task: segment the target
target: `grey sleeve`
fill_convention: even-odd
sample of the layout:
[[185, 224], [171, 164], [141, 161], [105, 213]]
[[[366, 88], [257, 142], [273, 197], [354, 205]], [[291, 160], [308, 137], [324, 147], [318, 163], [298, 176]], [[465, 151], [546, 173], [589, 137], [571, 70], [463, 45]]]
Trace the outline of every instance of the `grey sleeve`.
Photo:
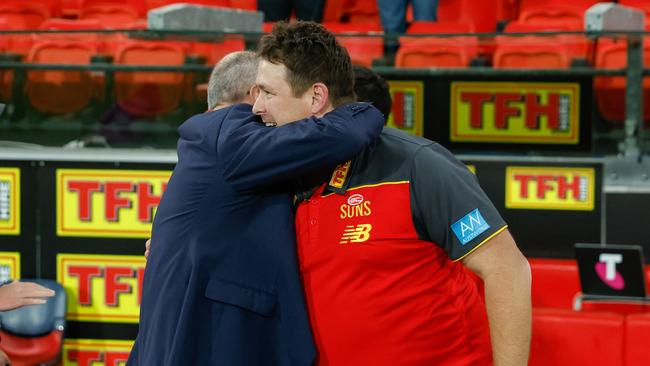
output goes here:
[[497, 233], [505, 228], [506, 224], [492, 203], [480, 187], [476, 176], [447, 150], [438, 144], [431, 144], [420, 149], [414, 157], [411, 173], [411, 205], [415, 227], [421, 239], [435, 243], [447, 252], [451, 260], [459, 260]]

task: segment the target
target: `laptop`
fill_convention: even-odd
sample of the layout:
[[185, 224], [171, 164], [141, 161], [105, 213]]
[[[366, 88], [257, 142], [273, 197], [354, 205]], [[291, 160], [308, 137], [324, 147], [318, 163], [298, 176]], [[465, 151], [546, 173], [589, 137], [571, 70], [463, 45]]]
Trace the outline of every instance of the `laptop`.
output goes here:
[[583, 297], [585, 299], [643, 300], [647, 300], [643, 253], [641, 245], [610, 245], [577, 243], [575, 247], [575, 251]]

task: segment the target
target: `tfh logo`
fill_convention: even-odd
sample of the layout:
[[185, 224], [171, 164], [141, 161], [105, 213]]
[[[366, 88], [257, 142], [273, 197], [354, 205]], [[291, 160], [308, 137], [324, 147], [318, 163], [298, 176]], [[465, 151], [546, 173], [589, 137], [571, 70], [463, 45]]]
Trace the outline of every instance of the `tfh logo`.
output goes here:
[[623, 259], [621, 254], [603, 253], [599, 257], [599, 261], [595, 265], [596, 272], [600, 279], [607, 285], [613, 289], [618, 290], [622, 290], [625, 286], [625, 282], [622, 275], [616, 270], [616, 265], [622, 263]]

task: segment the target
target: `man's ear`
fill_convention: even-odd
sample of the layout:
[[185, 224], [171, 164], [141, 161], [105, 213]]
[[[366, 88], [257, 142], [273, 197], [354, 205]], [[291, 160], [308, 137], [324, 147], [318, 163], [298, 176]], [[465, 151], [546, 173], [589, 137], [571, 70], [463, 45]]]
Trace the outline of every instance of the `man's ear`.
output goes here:
[[311, 113], [315, 115], [321, 114], [324, 109], [328, 106], [329, 102], [329, 92], [327, 87], [325, 84], [318, 82], [320, 83], [315, 83], [312, 87], [313, 91], [311, 109]]
[[259, 94], [259, 88], [255, 85], [253, 85], [249, 90], [245, 99], [247, 103], [253, 105], [257, 99], [257, 98]]

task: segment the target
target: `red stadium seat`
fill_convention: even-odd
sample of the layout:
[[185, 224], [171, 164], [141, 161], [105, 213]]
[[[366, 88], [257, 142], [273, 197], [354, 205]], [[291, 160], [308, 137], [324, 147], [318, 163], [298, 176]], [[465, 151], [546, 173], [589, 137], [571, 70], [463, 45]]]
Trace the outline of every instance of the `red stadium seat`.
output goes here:
[[569, 27], [576, 30], [584, 30], [584, 8], [570, 3], [572, 4], [555, 4], [544, 7], [525, 8], [521, 10], [518, 21], [523, 23], [542, 24], [553, 26], [558, 26]]
[[532, 278], [532, 301], [533, 307], [561, 308], [569, 310], [573, 308], [573, 302], [575, 297], [580, 291], [580, 286], [579, 275], [577, 265], [574, 260], [529, 258]]
[[647, 346], [648, 339], [650, 339], [650, 314], [635, 314], [626, 316], [625, 329], [625, 366], [650, 365], [650, 347]]
[[19, 2], [2, 2], [0, 5], [0, 19], [4, 19], [10, 24], [19, 24], [25, 27], [21, 29], [38, 29], [41, 23], [51, 16], [51, 14], [47, 6], [41, 3]]
[[371, 23], [377, 25], [381, 25], [378, 7], [376, 0], [347, 0], [344, 7], [343, 18], [347, 20], [348, 22], [357, 24], [362, 23]]
[[323, 17], [322, 21], [325, 23], [340, 22], [342, 19], [344, 11], [344, 6], [345, 0], [326, 0], [323, 12]]
[[554, 7], [559, 5], [562, 6], [569, 4], [580, 9], [584, 12], [590, 7], [602, 1], [597, 0], [573, 0], [569, 1], [563, 0], [519, 0], [520, 13], [526, 10], [534, 8], [545, 7]]
[[[329, 30], [337, 35], [337, 38], [341, 45], [345, 47], [349, 53], [353, 63], [369, 67], [372, 65], [372, 61], [383, 56], [383, 34], [381, 26], [377, 24], [367, 23], [324, 23], [323, 25]], [[371, 35], [375, 35], [375, 37], [365, 37], [345, 36], [345, 34], [353, 34], [356, 33], [363, 33]]]
[[[592, 60], [593, 56], [593, 42], [581, 35], [568, 34], [563, 35], [545, 36], [539, 36], [539, 43], [544, 44], [561, 45], [569, 52], [572, 57], [588, 60]], [[578, 31], [581, 29], [574, 29], [571, 24], [555, 23], [548, 24], [538, 23], [525, 23], [516, 21], [508, 23], [504, 30], [505, 33], [525, 33], [548, 32], [557, 32]], [[509, 41], [517, 44], [518, 38], [513, 36]], [[505, 37], [501, 40], [506, 41]]]
[[210, 65], [214, 65], [222, 59], [228, 53], [245, 50], [245, 43], [243, 37], [236, 35], [229, 35], [222, 40], [217, 42], [193, 42], [191, 46], [192, 53], [205, 57], [206, 64]]
[[242, 9], [247, 10], [256, 11], [257, 9], [257, 0], [230, 0], [228, 5], [232, 8]]
[[124, 29], [126, 24], [134, 22], [139, 19], [138, 11], [133, 7], [129, 6], [126, 4], [121, 5], [111, 4], [96, 4], [98, 5], [84, 6], [81, 10], [79, 19], [88, 20], [90, 19], [99, 21], [108, 29]]
[[123, 7], [135, 10], [139, 18], [140, 17], [145, 17], [148, 9], [145, 0], [83, 0], [82, 7], [81, 6], [82, 14], [84, 8], [102, 7], [109, 6], [114, 6]]
[[[400, 47], [397, 53], [395, 63], [396, 67], [407, 68], [426, 68], [430, 67], [443, 68], [459, 68], [468, 67], [472, 59], [478, 55], [478, 39], [474, 36], [451, 36], [447, 37], [400, 37]], [[410, 34], [437, 34], [472, 33], [474, 29], [473, 25], [468, 23], [440, 22], [414, 22], [406, 32]]]
[[[184, 76], [181, 72], [115, 72], [115, 86], [118, 105], [133, 116], [153, 116], [168, 113], [176, 109], [181, 101], [184, 90], [183, 86]], [[183, 48], [179, 45], [162, 42], [126, 41], [118, 50], [115, 60], [115, 64], [132, 65], [183, 65], [185, 56]]]
[[[610, 77], [599, 76], [594, 78], [594, 89], [598, 108], [602, 116], [607, 120], [621, 122], [625, 120], [625, 97], [626, 81], [624, 76]], [[627, 64], [627, 47], [624, 41], [616, 43], [608, 42], [600, 42], [596, 57], [596, 67], [601, 68], [615, 68], [613, 69], [625, 68]], [[650, 78], [645, 77], [643, 81], [643, 93], [644, 113], [643, 117], [645, 121], [650, 121]], [[643, 58], [644, 65], [650, 65], [650, 42], [644, 41]]]
[[502, 21], [506, 20], [511, 21], [517, 19], [519, 12], [519, 0], [497, 0], [497, 21]]
[[543, 37], [527, 36], [518, 37], [516, 40], [511, 37], [505, 36], [498, 36], [496, 40], [496, 50], [493, 57], [493, 64], [494, 68], [520, 68], [543, 69], [562, 69], [571, 67], [572, 58], [570, 53], [566, 48], [556, 44], [549, 43], [549, 40], [543, 38]]
[[[86, 71], [38, 70], [27, 71], [26, 92], [31, 104], [38, 110], [45, 113], [62, 114], [78, 111], [89, 105], [93, 94], [93, 84], [91, 73]], [[96, 43], [90, 42], [81, 42], [77, 40], [53, 40], [46, 38], [36, 41], [27, 59], [30, 63], [61, 64], [89, 64], [93, 55], [97, 53]]]
[[440, 0], [438, 7], [438, 20], [444, 22], [452, 22], [473, 24], [474, 29], [478, 32], [494, 32], [496, 29], [498, 5], [501, 0], [484, 0], [480, 1], [466, 0]]
[[624, 357], [624, 317], [618, 314], [595, 312], [575, 312], [570, 310], [542, 308], [533, 310], [533, 327], [529, 362], [529, 366], [569, 365], [612, 366], [622, 366]]

